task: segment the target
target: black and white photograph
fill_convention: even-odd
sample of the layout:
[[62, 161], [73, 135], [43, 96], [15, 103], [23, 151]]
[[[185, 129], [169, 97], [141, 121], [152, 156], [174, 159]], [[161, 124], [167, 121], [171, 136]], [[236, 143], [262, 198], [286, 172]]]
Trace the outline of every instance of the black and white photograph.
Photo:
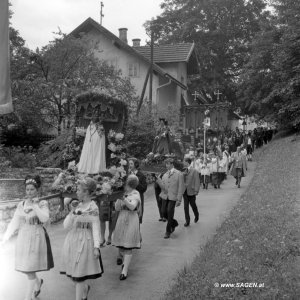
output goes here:
[[300, 299], [300, 0], [0, 0], [0, 300], [223, 300]]

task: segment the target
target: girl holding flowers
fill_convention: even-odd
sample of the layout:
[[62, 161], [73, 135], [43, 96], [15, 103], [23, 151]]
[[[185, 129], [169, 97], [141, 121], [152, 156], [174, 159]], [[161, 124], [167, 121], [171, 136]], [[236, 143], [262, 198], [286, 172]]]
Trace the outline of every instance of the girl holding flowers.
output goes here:
[[88, 177], [78, 181], [77, 188], [77, 194], [79, 201], [78, 206], [74, 207], [71, 205], [71, 210], [64, 221], [64, 228], [69, 230], [63, 246], [62, 257], [62, 263], [61, 274], [64, 274], [70, 278], [75, 282], [76, 290], [76, 300], [83, 300], [87, 299], [88, 294], [90, 287], [86, 282], [86, 280], [95, 279], [101, 277], [103, 272], [103, 268], [100, 251], [100, 232], [99, 211], [97, 205], [92, 199], [96, 190], [96, 181]]

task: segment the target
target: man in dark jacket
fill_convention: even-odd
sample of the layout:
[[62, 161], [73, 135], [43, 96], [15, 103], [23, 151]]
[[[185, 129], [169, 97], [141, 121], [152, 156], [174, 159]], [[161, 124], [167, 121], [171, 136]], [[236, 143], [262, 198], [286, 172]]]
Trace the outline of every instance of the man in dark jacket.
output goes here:
[[135, 158], [131, 158], [128, 160], [129, 166], [129, 174], [133, 174], [137, 176], [139, 180], [139, 183], [136, 189], [140, 194], [141, 202], [141, 212], [139, 217], [140, 221], [140, 223], [142, 223], [144, 208], [144, 193], [146, 192], [147, 188], [146, 176], [141, 172], [140, 167], [139, 161]]

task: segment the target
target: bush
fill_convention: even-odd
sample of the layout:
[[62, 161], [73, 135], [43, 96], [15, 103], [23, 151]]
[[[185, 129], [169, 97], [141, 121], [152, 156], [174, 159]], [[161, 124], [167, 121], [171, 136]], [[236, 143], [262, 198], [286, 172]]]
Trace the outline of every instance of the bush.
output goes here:
[[81, 150], [83, 143], [84, 137], [80, 137], [76, 136], [75, 140], [73, 141], [73, 130], [67, 130], [60, 135], [55, 139], [42, 144], [39, 149], [37, 158], [40, 166], [45, 167], [56, 167], [63, 168], [67, 167], [68, 163], [74, 160], [78, 162], [80, 158]]
[[175, 133], [179, 126], [179, 119], [180, 113], [178, 107], [170, 106], [163, 110], [159, 110], [155, 107], [153, 107], [153, 112], [149, 114], [148, 107], [143, 106], [138, 117], [134, 115], [130, 116], [127, 128], [127, 150], [129, 155], [141, 159], [146, 158], [147, 154], [149, 154], [152, 150], [153, 144], [157, 129], [159, 125], [159, 118], [164, 118], [168, 121], [170, 129]]
[[35, 153], [26, 151], [24, 151], [24, 149], [20, 147], [16, 147], [12, 146], [14, 147], [2, 147], [0, 162], [1, 169], [2, 171], [6, 171], [10, 169], [11, 167], [14, 168], [28, 168], [32, 169], [36, 167], [37, 165], [37, 161]]
[[138, 117], [134, 116], [130, 117], [128, 122], [126, 138], [127, 142], [126, 148], [129, 156], [135, 157], [139, 159], [145, 158], [148, 153], [151, 152], [152, 147], [155, 136], [155, 124], [154, 119], [152, 114], [148, 113], [146, 109], [143, 108], [140, 113]]

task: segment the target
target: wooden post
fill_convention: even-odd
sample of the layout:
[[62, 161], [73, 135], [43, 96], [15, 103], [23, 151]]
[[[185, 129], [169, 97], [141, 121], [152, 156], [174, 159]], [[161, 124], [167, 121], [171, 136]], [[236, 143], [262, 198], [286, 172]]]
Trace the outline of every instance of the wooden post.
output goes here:
[[149, 112], [153, 111], [152, 110], [152, 95], [153, 77], [153, 67], [154, 45], [154, 35], [152, 29], [151, 32], [151, 58], [150, 73], [149, 96]]
[[146, 75], [142, 91], [139, 102], [137, 108], [136, 112], [136, 116], [138, 116], [143, 102], [143, 100], [145, 93], [147, 85], [147, 84], [151, 70], [151, 66], [148, 70], [147, 75]]

